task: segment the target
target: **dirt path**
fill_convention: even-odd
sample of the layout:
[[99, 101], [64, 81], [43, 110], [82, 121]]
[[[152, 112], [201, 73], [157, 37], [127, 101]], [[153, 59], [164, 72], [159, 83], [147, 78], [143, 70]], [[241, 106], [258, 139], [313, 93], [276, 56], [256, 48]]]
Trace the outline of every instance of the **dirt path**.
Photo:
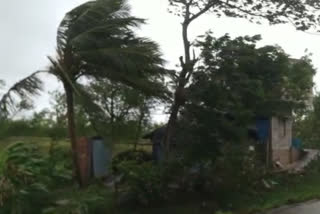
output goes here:
[[320, 214], [320, 201], [312, 201], [292, 206], [287, 206], [280, 208], [274, 210], [267, 213], [268, 214]]

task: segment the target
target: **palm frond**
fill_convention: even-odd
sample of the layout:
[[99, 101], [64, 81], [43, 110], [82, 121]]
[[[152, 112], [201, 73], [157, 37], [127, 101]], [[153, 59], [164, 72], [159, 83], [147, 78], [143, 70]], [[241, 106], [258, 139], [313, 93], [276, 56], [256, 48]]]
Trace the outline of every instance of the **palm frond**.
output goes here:
[[43, 83], [42, 82], [37, 76], [40, 72], [41, 71], [38, 71], [23, 79], [16, 83], [10, 88], [8, 90], [1, 98], [0, 101], [0, 117], [6, 117], [12, 112], [16, 109], [17, 103], [20, 99], [20, 101], [31, 100], [31, 96], [35, 95], [39, 95], [39, 94], [43, 87]]
[[[123, 39], [112, 39], [113, 43], [111, 41], [95, 49], [91, 48], [85, 51], [81, 51], [78, 53], [89, 61], [88, 68], [83, 74], [86, 75], [94, 75], [107, 77], [108, 75], [112, 80], [112, 75], [121, 75], [125, 77], [136, 77], [148, 81], [149, 78], [160, 77], [164, 75], [164, 69], [160, 69], [164, 63], [164, 61], [161, 57], [161, 53], [157, 44], [145, 38], [137, 38], [133, 37], [126, 40], [125, 43]], [[117, 72], [117, 74], [112, 74], [112, 72]], [[98, 70], [94, 68], [98, 66]], [[104, 70], [99, 68], [105, 68]]]
[[[132, 27], [136, 27], [143, 23], [145, 20], [132, 17], [130, 15], [130, 8], [125, 0], [119, 0], [115, 1], [111, 0], [97, 0], [95, 1], [90, 1], [77, 7], [69, 12], [62, 21], [58, 29], [58, 35], [57, 40], [58, 48], [64, 48], [68, 44], [70, 45], [74, 40], [79, 41], [79, 38], [86, 38], [88, 34], [97, 32], [102, 29], [110, 35], [115, 30], [122, 28]], [[115, 28], [111, 26], [117, 26]]]
[[169, 93], [164, 89], [165, 87], [161, 83], [161, 79], [164, 75], [164, 69], [162, 69], [164, 62], [159, 46], [154, 42], [146, 38], [137, 36], [133, 29], [144, 23], [144, 20], [130, 15], [130, 8], [125, 0], [97, 0], [87, 2], [72, 10], [65, 16], [58, 29], [57, 47], [58, 57], [56, 60], [50, 60], [53, 65], [50, 72], [54, 74], [64, 82], [73, 85], [79, 77], [107, 78], [113, 81], [125, 83], [132, 87], [137, 87], [148, 94], [156, 96], [165, 96]]
[[57, 41], [58, 49], [61, 49], [67, 42], [68, 38], [68, 36], [69, 38], [71, 33], [69, 33], [71, 26], [79, 17], [87, 12], [94, 2], [95, 1], [90, 1], [86, 3], [79, 6], [67, 13], [63, 20], [61, 22], [58, 28], [57, 37]]
[[[109, 67], [103, 66], [99, 67], [96, 65], [87, 65], [94, 69], [90, 69], [91, 72], [86, 72], [86, 76], [98, 81], [102, 79], [108, 79], [114, 82], [122, 83], [132, 88], [139, 90], [147, 96], [156, 97], [167, 101], [171, 99], [172, 95], [170, 91], [165, 86], [164, 81], [161, 75], [157, 76], [157, 75], [142, 76], [144, 77], [139, 76], [132, 72], [127, 72], [124, 76], [124, 72], [120, 72], [113, 66]], [[141, 72], [140, 70], [141, 74], [146, 73], [154, 73], [161, 74], [167, 71], [161, 67], [154, 68], [150, 71], [145, 70]]]

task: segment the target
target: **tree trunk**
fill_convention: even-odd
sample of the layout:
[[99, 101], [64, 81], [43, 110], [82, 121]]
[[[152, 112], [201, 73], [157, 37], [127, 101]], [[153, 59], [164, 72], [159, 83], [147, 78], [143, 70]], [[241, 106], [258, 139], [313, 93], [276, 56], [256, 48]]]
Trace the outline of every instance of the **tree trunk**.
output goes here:
[[137, 146], [139, 141], [140, 135], [141, 137], [142, 127], [142, 123], [145, 116], [144, 110], [142, 109], [140, 109], [140, 113], [138, 123], [137, 129], [135, 142], [134, 145], [134, 151], [138, 150], [137, 149]]
[[182, 35], [185, 54], [184, 61], [182, 56], [180, 59], [180, 63], [181, 63], [182, 70], [179, 76], [178, 85], [176, 91], [175, 90], [174, 102], [171, 108], [171, 111], [169, 119], [167, 126], [165, 137], [163, 141], [163, 145], [165, 148], [165, 158], [167, 159], [169, 158], [171, 139], [175, 129], [179, 111], [180, 107], [184, 104], [185, 100], [185, 92], [184, 94], [185, 87], [193, 71], [193, 63], [191, 59], [190, 52], [190, 43], [188, 39], [188, 35], [189, 19], [190, 13], [189, 15], [189, 10], [188, 8], [184, 23], [182, 25]]
[[170, 150], [170, 143], [175, 127], [177, 119], [180, 106], [180, 104], [175, 101], [175, 102], [172, 107], [170, 117], [167, 125], [166, 132], [164, 140], [164, 145], [162, 145], [165, 149], [165, 159], [167, 159], [169, 158]]
[[68, 83], [64, 83], [64, 86], [66, 94], [67, 109], [68, 129], [69, 135], [71, 143], [72, 153], [73, 162], [75, 175], [77, 181], [81, 188], [83, 185], [83, 183], [81, 178], [79, 162], [78, 161], [78, 154], [77, 143], [76, 130], [74, 112], [74, 99], [72, 87]]

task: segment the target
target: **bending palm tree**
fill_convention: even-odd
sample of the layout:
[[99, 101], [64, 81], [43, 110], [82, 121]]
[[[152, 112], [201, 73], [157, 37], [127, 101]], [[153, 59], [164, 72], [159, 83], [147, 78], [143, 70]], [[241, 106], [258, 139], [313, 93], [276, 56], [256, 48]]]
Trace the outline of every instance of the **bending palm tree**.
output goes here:
[[124, 0], [99, 0], [88, 2], [74, 9], [67, 14], [61, 23], [58, 29], [57, 44], [57, 59], [49, 58], [52, 64], [48, 71], [62, 81], [66, 94], [68, 122], [68, 126], [72, 147], [74, 163], [76, 167], [76, 171], [79, 184], [84, 185], [79, 172], [79, 168], [77, 154], [77, 142], [75, 130], [74, 107], [74, 93], [80, 93], [81, 90], [77, 90], [77, 80], [82, 77], [95, 79], [106, 78], [124, 83], [143, 90], [147, 93], [153, 93], [160, 92], [161, 88], [157, 82], [161, 70], [162, 61], [160, 55], [158, 46], [154, 43], [144, 38], [137, 37], [132, 30], [133, 27], [137, 27], [145, 21], [129, 15], [130, 9]]
[[63, 84], [66, 94], [68, 125], [68, 129], [72, 147], [73, 157], [77, 180], [82, 187], [84, 181], [81, 179], [77, 154], [77, 139], [75, 129], [74, 106], [74, 98], [75, 94], [81, 95], [81, 91], [79, 85], [79, 78], [89, 78], [93, 80], [104, 78], [120, 82], [139, 89], [148, 94], [163, 94], [164, 91], [162, 85], [158, 80], [164, 70], [161, 68], [163, 61], [157, 45], [151, 41], [145, 38], [138, 37], [134, 34], [133, 29], [144, 23], [144, 20], [130, 16], [130, 9], [124, 0], [98, 0], [94, 1], [90, 1], [77, 7], [66, 14], [58, 29], [57, 42], [57, 57], [48, 57], [51, 63], [48, 72], [57, 77]]

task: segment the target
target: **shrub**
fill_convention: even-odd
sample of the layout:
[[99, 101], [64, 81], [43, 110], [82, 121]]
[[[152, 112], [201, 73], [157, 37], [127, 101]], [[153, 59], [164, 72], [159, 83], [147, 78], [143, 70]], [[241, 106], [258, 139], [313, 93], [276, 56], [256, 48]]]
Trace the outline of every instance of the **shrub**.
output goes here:
[[6, 148], [0, 155], [2, 160], [0, 163], [0, 171], [1, 175], [0, 182], [0, 213], [30, 213], [27, 211], [31, 209], [36, 201], [38, 206], [41, 206], [41, 202], [45, 202], [45, 198], [48, 192], [47, 184], [50, 179], [45, 173], [46, 165], [45, 158], [41, 157], [40, 153], [38, 148], [31, 144], [16, 143]]
[[123, 176], [120, 184], [123, 191], [129, 192], [130, 198], [141, 204], [147, 205], [156, 201], [162, 201], [167, 198], [165, 185], [165, 181], [163, 179], [163, 170], [161, 167], [154, 165], [150, 162], [142, 163], [138, 163], [135, 161], [123, 161], [118, 166], [119, 173]]
[[167, 201], [176, 200], [176, 196], [181, 193], [188, 191], [195, 191], [198, 184], [202, 182], [200, 172], [193, 172], [192, 166], [188, 165], [181, 161], [164, 162], [160, 164], [150, 161], [151, 156], [147, 153], [139, 151], [140, 152], [127, 151], [114, 158], [114, 166], [116, 176], [121, 177], [121, 180], [116, 184], [121, 193], [126, 196], [126, 201], [139, 203], [143, 205], [149, 205]]
[[129, 150], [122, 152], [115, 156], [112, 161], [113, 170], [116, 172], [117, 171], [119, 166], [122, 162], [133, 161], [139, 164], [152, 160], [152, 156], [148, 153], [144, 151], [140, 150]]
[[50, 144], [49, 149], [49, 154], [47, 160], [46, 158], [47, 164], [47, 175], [51, 178], [52, 184], [55, 187], [67, 184], [70, 184], [72, 181], [72, 166], [71, 151], [67, 149], [62, 145], [59, 145], [59, 143], [60, 142], [52, 140]]
[[110, 196], [108, 195], [105, 187], [97, 186], [91, 186], [84, 190], [80, 190], [76, 188], [71, 188], [67, 191], [65, 190], [56, 193], [56, 196], [52, 198], [51, 204], [42, 210], [42, 214], [78, 214], [101, 213], [105, 213], [108, 210], [104, 210], [105, 212], [98, 212], [97, 209], [100, 208], [105, 208], [105, 206], [111, 204], [105, 199], [110, 199]]

